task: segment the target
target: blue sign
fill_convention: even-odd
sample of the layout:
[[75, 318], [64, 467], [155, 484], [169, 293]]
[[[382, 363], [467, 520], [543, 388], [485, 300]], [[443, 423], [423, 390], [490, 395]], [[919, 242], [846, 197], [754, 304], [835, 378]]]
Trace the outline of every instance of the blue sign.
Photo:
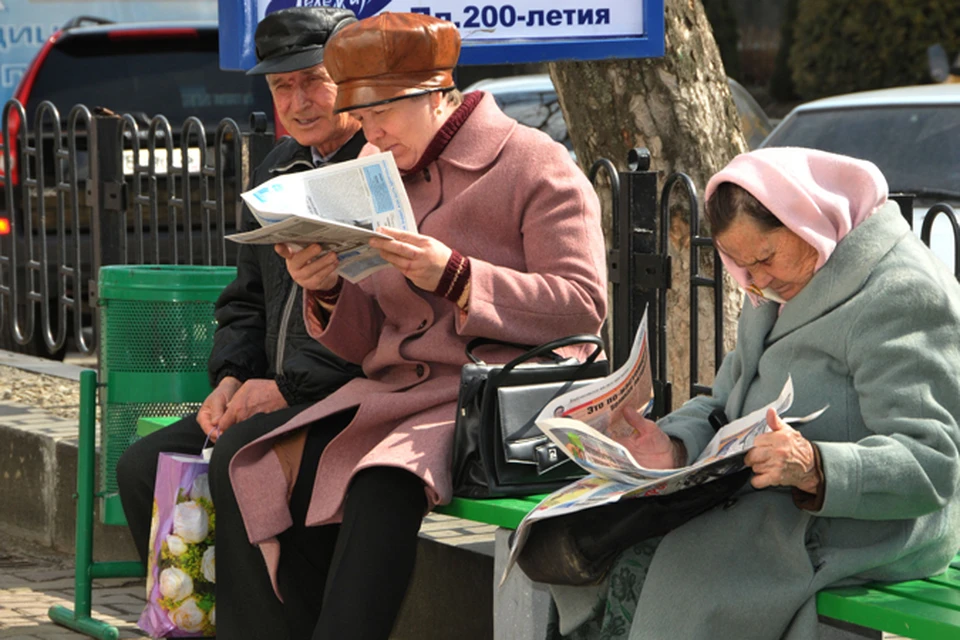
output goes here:
[[223, 69], [247, 70], [256, 64], [253, 37], [257, 23], [268, 13], [293, 6], [333, 6], [351, 9], [362, 19], [384, 11], [423, 13], [451, 21], [459, 28], [463, 42], [459, 64], [500, 64], [592, 59], [662, 57], [664, 50], [664, 0], [607, 0], [599, 7], [586, 0], [485, 0], [486, 4], [467, 4], [460, 0], [219, 0], [220, 46], [220, 62]]
[[0, 108], [11, 97], [31, 61], [47, 40], [67, 21], [77, 16], [92, 16], [122, 22], [160, 20], [217, 20], [217, 0], [105, 0], [95, 1], [73, 0], [0, 0]]

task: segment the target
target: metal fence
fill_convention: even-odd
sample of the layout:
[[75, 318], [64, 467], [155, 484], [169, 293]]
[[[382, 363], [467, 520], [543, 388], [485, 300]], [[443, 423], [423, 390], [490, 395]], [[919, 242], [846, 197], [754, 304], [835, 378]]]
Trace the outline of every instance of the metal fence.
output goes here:
[[211, 130], [193, 116], [176, 129], [161, 115], [149, 120], [76, 105], [65, 117], [50, 101], [41, 103], [34, 114], [27, 114], [19, 101], [8, 101], [3, 109], [0, 166], [0, 348], [44, 356], [64, 354], [68, 338], [76, 350], [89, 355], [97, 349], [96, 283], [99, 267], [108, 264], [234, 264], [237, 249], [223, 237], [238, 227], [241, 208], [240, 193], [249, 186], [252, 170], [273, 144], [264, 113], [252, 115], [250, 127], [243, 128], [228, 118]]

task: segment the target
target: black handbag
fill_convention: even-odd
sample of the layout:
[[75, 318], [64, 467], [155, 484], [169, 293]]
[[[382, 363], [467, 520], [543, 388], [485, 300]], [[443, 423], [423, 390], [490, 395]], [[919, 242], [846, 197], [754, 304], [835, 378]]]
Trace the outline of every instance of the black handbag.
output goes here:
[[[454, 495], [473, 498], [503, 497], [551, 492], [586, 474], [535, 426], [534, 420], [548, 402], [559, 395], [608, 374], [608, 362], [597, 360], [604, 344], [598, 336], [583, 334], [560, 339], [535, 347], [479, 338], [472, 340], [465, 349], [471, 362], [462, 368], [454, 438], [452, 475]], [[488, 365], [473, 354], [474, 349], [487, 344], [514, 346], [527, 351], [504, 365]], [[555, 349], [585, 343], [594, 345], [595, 349], [584, 362], [571, 361], [553, 353]], [[539, 358], [549, 358], [551, 362], [534, 362]]]

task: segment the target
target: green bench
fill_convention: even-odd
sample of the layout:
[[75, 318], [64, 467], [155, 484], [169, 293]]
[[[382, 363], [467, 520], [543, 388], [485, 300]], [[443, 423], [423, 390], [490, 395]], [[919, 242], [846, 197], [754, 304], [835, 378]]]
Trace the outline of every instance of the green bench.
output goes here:
[[[926, 579], [888, 584], [878, 584], [822, 590], [817, 596], [817, 605], [821, 620], [821, 637], [838, 638], [882, 638], [882, 632], [923, 640], [957, 640], [960, 636], [960, 552], [944, 574]], [[545, 496], [532, 496], [523, 498], [492, 499], [486, 500], [456, 498], [449, 504], [436, 508], [437, 512], [473, 521], [496, 525], [507, 533], [502, 537], [506, 540], [522, 519]], [[515, 629], [500, 629], [500, 618], [495, 610], [496, 639], [533, 637], [515, 634]], [[497, 559], [494, 579], [498, 581], [502, 571], [500, 541], [498, 537]], [[505, 617], [515, 624], [513, 615]]]

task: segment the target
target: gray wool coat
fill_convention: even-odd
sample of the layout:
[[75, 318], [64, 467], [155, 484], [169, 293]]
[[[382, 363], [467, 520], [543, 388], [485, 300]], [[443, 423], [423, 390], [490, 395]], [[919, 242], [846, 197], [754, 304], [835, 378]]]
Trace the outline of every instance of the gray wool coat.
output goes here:
[[960, 546], [960, 426], [960, 287], [952, 274], [910, 231], [894, 204], [888, 203], [846, 236], [812, 280], [778, 313], [778, 304], [746, 305], [739, 322], [737, 349], [726, 357], [715, 381], [713, 396], [693, 399], [659, 423], [666, 433], [683, 440], [692, 461], [714, 434], [705, 417], [720, 406], [732, 420], [774, 400], [790, 374], [795, 385], [795, 401], [788, 415], [801, 416], [829, 404], [825, 414], [799, 429], [821, 449], [826, 491], [824, 505], [818, 513], [798, 509], [786, 488], [755, 490], [746, 485], [731, 506], [711, 510], [665, 536], [653, 556], [635, 614], [630, 640], [816, 638], [815, 592], [829, 585], [918, 578], [943, 571]]

